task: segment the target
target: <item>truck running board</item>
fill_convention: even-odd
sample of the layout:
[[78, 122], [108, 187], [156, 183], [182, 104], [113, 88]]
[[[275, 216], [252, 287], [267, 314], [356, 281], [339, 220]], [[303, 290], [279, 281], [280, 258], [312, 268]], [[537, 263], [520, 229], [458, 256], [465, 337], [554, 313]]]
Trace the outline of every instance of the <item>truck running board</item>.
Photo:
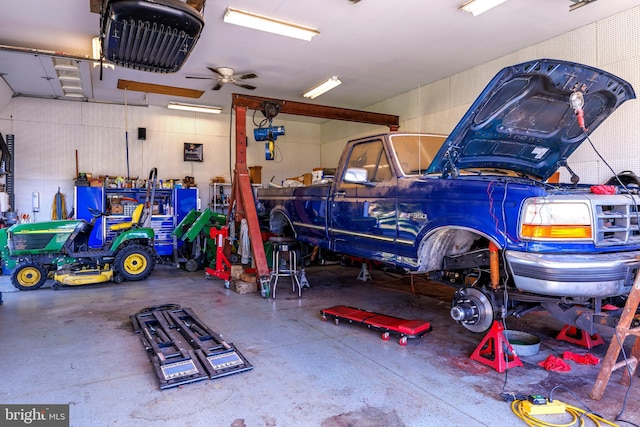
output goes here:
[[206, 325], [188, 308], [171, 308], [145, 311], [130, 316], [134, 332], [141, 334], [141, 340], [158, 378], [161, 390], [206, 379], [213, 379], [253, 369], [253, 367], [233, 344], [225, 342], [219, 334], [213, 331]]

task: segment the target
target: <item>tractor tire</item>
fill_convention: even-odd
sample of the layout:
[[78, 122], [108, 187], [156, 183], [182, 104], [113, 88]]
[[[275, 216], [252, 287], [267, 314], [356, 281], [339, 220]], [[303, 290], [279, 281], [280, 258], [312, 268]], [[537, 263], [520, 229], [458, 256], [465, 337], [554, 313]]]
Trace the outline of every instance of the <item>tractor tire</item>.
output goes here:
[[27, 261], [17, 265], [11, 275], [11, 282], [17, 289], [25, 291], [28, 290], [34, 290], [40, 288], [45, 282], [47, 278], [48, 272], [41, 264], [31, 261]]
[[189, 272], [193, 272], [197, 271], [200, 267], [200, 263], [195, 259], [190, 259], [186, 261], [184, 265], [184, 269]]
[[147, 278], [151, 273], [155, 265], [153, 258], [147, 249], [143, 246], [134, 244], [125, 247], [117, 252], [114, 262], [114, 268], [116, 275], [121, 275], [124, 280], [131, 281], [138, 281]]

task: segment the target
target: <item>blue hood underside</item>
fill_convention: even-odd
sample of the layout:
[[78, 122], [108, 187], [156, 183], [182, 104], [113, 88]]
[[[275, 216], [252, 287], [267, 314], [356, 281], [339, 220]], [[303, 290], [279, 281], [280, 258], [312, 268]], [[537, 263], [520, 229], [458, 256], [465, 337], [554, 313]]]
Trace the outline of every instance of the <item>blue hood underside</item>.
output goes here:
[[[549, 59], [541, 59], [503, 68], [492, 80], [469, 109], [444, 143], [427, 172], [448, 175], [456, 169], [504, 169], [544, 180], [548, 179], [595, 129], [626, 100], [635, 98], [634, 90], [629, 83], [607, 72], [581, 64]], [[577, 112], [570, 104], [569, 98], [573, 92], [580, 92], [584, 100], [583, 110], [586, 132], [578, 125]]]

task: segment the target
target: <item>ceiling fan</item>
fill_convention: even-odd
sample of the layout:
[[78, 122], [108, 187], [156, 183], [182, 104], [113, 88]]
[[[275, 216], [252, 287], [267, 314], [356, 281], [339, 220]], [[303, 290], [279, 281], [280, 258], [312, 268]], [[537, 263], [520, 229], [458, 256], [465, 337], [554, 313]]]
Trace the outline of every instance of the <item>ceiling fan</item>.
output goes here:
[[256, 87], [243, 82], [243, 80], [257, 78], [258, 76], [254, 73], [246, 73], [235, 76], [233, 68], [221, 67], [216, 68], [206, 67], [216, 75], [212, 77], [208, 77], [186, 76], [186, 78], [195, 79], [206, 79], [217, 80], [216, 84], [211, 90], [218, 90], [226, 83], [230, 83], [244, 88], [250, 90], [256, 89]]

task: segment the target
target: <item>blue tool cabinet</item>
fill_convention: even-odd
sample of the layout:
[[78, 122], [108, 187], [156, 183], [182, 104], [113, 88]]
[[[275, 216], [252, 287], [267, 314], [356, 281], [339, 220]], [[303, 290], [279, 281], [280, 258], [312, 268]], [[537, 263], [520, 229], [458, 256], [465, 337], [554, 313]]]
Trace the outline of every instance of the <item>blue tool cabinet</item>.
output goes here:
[[[145, 202], [146, 194], [146, 188], [111, 188], [84, 186], [75, 186], [75, 206], [76, 218], [90, 221], [92, 217], [89, 211], [90, 207], [109, 214], [98, 219], [90, 238], [89, 245], [96, 248], [112, 241], [115, 233], [108, 229], [112, 225], [131, 220], [130, 206]], [[155, 234], [155, 246], [159, 256], [171, 256], [173, 252], [173, 239], [171, 233], [190, 210], [199, 208], [197, 188], [181, 189], [176, 188], [172, 189], [160, 188], [155, 190], [153, 214], [151, 224]], [[111, 211], [114, 200], [118, 200], [118, 205], [126, 207], [121, 211]]]

